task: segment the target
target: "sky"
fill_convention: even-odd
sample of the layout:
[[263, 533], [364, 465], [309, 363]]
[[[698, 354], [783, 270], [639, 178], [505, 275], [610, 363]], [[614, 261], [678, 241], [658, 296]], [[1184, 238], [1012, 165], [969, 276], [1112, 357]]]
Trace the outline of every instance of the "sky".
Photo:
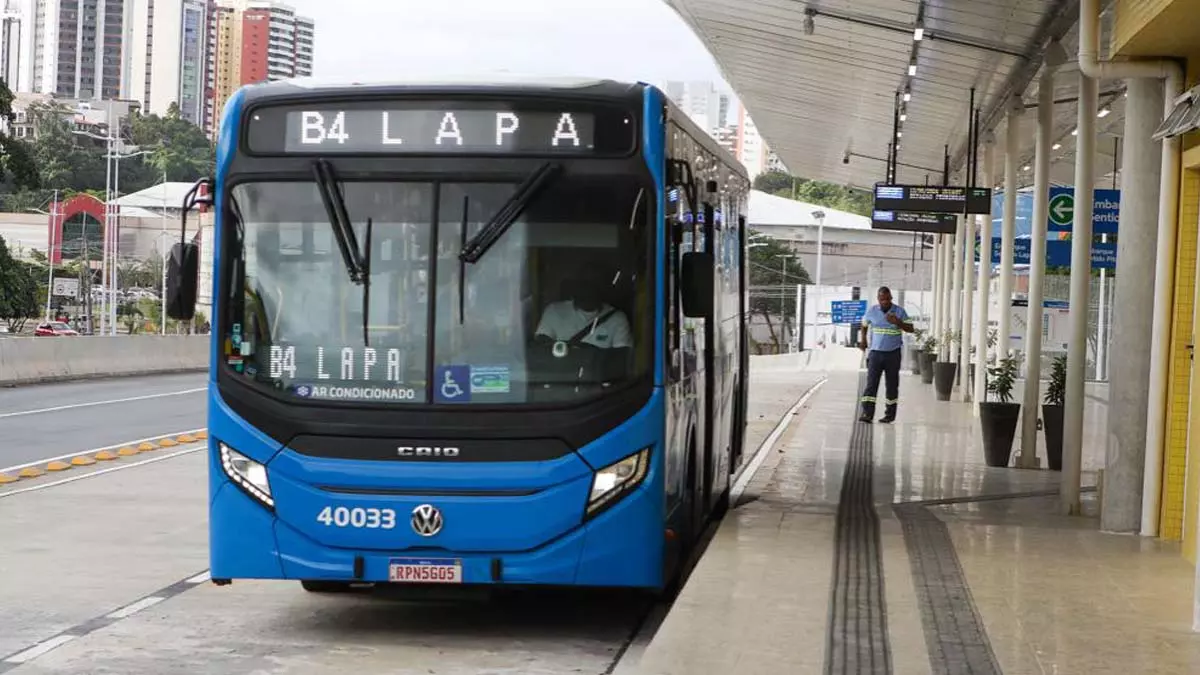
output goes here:
[[404, 70], [405, 76], [470, 75], [500, 71], [539, 76], [588, 76], [661, 83], [670, 80], [713, 81], [719, 89], [728, 90], [715, 63], [699, 39], [664, 0], [373, 0], [284, 0], [316, 22], [314, 76], [335, 79], [386, 80]]

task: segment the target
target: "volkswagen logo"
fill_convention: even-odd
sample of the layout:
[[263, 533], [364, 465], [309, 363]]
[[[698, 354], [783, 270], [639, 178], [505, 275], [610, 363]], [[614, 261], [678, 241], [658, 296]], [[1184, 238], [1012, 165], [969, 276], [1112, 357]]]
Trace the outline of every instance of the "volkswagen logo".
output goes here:
[[425, 537], [430, 537], [436, 535], [442, 530], [444, 523], [441, 512], [434, 506], [427, 504], [422, 504], [413, 509], [410, 520], [412, 528], [418, 535]]

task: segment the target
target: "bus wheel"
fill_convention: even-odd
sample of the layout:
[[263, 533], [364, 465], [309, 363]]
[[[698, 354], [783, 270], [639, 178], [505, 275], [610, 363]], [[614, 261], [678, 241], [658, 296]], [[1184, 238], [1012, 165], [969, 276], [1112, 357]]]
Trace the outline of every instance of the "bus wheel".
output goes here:
[[351, 584], [345, 582], [310, 580], [301, 580], [301, 584], [304, 590], [313, 593], [337, 593], [348, 592], [352, 589]]

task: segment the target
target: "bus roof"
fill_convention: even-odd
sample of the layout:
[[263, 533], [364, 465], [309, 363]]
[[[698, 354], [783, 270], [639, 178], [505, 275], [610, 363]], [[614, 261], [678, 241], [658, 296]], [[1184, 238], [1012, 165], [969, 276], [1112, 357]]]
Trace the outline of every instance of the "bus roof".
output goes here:
[[245, 92], [247, 104], [265, 99], [347, 94], [378, 95], [404, 93], [458, 94], [491, 90], [499, 92], [536, 92], [548, 94], [577, 94], [617, 98], [626, 98], [637, 95], [649, 85], [642, 83], [629, 83], [606, 79], [573, 77], [541, 78], [509, 74], [492, 74], [487, 76], [396, 79], [381, 81], [349, 81], [307, 77], [281, 80], [247, 86]]

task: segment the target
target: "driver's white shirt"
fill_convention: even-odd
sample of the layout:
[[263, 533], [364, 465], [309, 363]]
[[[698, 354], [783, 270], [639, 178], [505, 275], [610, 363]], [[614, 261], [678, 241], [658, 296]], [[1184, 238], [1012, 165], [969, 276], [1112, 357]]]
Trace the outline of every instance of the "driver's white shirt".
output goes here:
[[[536, 335], [544, 335], [552, 339], [565, 341], [570, 339], [602, 315], [613, 309], [609, 304], [603, 304], [600, 310], [589, 312], [578, 309], [572, 299], [552, 303], [548, 305], [542, 316], [536, 331]], [[600, 348], [625, 348], [632, 346], [632, 334], [628, 320], [622, 312], [616, 311], [595, 326], [580, 342]]]

